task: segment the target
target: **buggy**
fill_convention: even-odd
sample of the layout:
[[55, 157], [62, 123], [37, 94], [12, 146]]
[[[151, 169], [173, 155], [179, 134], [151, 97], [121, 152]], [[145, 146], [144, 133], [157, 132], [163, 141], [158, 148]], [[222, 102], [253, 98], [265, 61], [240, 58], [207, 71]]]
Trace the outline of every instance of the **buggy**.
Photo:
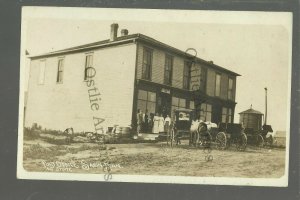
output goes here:
[[204, 146], [209, 146], [212, 140], [212, 138], [209, 131], [208, 130], [209, 128], [207, 123], [203, 122], [194, 121], [195, 112], [193, 110], [187, 109], [176, 109], [175, 111], [174, 109], [174, 114], [173, 119], [171, 125], [171, 130], [169, 135], [168, 140], [171, 144], [172, 147], [175, 141], [176, 145], [181, 144], [181, 140], [188, 139], [189, 141], [189, 146], [193, 145], [197, 147], [200, 145], [206, 147]]
[[243, 151], [246, 149], [247, 143], [247, 137], [244, 131], [244, 126], [243, 128], [242, 124], [230, 123], [220, 123], [218, 128], [218, 132], [216, 135], [215, 140], [217, 148], [218, 149], [223, 150], [229, 147], [230, 147], [233, 143], [238, 151]]

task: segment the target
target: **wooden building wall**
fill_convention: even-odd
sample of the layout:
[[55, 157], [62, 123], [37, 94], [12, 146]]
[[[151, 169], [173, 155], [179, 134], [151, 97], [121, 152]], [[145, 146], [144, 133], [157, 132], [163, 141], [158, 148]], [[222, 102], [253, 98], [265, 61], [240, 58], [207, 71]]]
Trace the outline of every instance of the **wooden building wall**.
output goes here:
[[[75, 131], [94, 131], [94, 124], [93, 117], [105, 118], [103, 125], [112, 126], [115, 124], [126, 126], [131, 124], [133, 101], [134, 82], [136, 54], [136, 45], [134, 43], [113, 47], [75, 53], [70, 53], [62, 56], [54, 56], [31, 60], [31, 65], [26, 113], [25, 126], [30, 127], [34, 122], [47, 129], [64, 130], [69, 127], [73, 127]], [[84, 81], [84, 73], [86, 53], [93, 53], [93, 66], [96, 70], [96, 74], [93, 87], [87, 87], [86, 81]], [[99, 110], [93, 111], [90, 103], [88, 90], [96, 87], [100, 93]], [[58, 63], [59, 57], [64, 58], [63, 83], [56, 83]], [[39, 62], [44, 59], [46, 62], [45, 79], [43, 84], [38, 84], [38, 80], [40, 67]]]

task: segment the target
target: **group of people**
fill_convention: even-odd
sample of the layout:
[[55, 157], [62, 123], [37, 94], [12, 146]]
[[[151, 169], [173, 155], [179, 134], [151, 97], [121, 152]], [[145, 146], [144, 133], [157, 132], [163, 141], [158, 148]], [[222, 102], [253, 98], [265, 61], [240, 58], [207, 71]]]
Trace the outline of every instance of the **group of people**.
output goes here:
[[138, 134], [144, 132], [142, 133], [146, 133], [153, 132], [151, 133], [169, 132], [171, 123], [171, 119], [168, 114], [165, 118], [164, 118], [162, 114], [160, 114], [156, 113], [155, 115], [152, 113], [151, 112], [149, 116], [147, 109], [145, 113], [142, 112], [142, 110], [138, 109], [137, 116], [137, 132]]

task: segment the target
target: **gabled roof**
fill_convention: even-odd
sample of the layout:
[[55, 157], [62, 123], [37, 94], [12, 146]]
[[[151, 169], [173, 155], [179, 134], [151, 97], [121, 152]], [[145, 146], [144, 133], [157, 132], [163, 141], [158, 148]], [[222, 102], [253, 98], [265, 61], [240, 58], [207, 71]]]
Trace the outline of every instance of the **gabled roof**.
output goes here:
[[259, 111], [254, 110], [254, 109], [251, 108], [247, 110], [239, 113], [240, 114], [257, 114], [262, 115], [264, 114]]
[[194, 56], [176, 48], [161, 42], [150, 37], [142, 34], [130, 34], [132, 35], [121, 36], [117, 37], [115, 41], [110, 41], [109, 39], [96, 42], [77, 46], [60, 50], [47, 53], [33, 56], [29, 56], [29, 58], [33, 59], [60, 55], [70, 53], [72, 53], [85, 50], [90, 50], [100, 48], [105, 48], [103, 47], [118, 45], [131, 42], [140, 41], [145, 42], [158, 47], [166, 49], [173, 52], [174, 53], [182, 56], [187, 58], [188, 59], [194, 59], [199, 62], [208, 65], [213, 68], [223, 71], [224, 71], [235, 76], [240, 76], [240, 75], [234, 72], [222, 67], [212, 63], [212, 62], [204, 60], [198, 57], [194, 57]]

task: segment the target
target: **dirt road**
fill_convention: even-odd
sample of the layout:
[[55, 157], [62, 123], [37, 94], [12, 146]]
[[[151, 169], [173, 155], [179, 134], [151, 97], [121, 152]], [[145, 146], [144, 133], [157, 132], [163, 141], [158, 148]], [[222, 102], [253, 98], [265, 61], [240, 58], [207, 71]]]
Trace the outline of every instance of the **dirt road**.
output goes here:
[[[87, 143], [75, 143], [68, 145], [56, 145], [47, 143], [41, 140], [33, 140], [31, 141], [25, 141], [24, 148], [24, 168], [28, 171], [46, 171], [76, 173], [103, 173], [103, 165], [110, 165], [112, 173], [119, 174], [128, 174], [135, 175], [139, 174], [146, 175], [162, 175], [185, 176], [193, 176], [234, 177], [269, 178], [277, 178], [283, 176], [285, 164], [285, 149], [268, 149], [251, 147], [247, 147], [246, 152], [238, 152], [233, 148], [223, 151], [216, 150], [214, 146], [209, 154], [202, 149], [191, 148], [187, 144], [183, 144], [177, 147], [169, 148], [164, 142], [160, 143], [122, 144], [108, 144], [106, 151], [97, 144]], [[211, 154], [212, 161], [207, 162], [204, 157]]]

